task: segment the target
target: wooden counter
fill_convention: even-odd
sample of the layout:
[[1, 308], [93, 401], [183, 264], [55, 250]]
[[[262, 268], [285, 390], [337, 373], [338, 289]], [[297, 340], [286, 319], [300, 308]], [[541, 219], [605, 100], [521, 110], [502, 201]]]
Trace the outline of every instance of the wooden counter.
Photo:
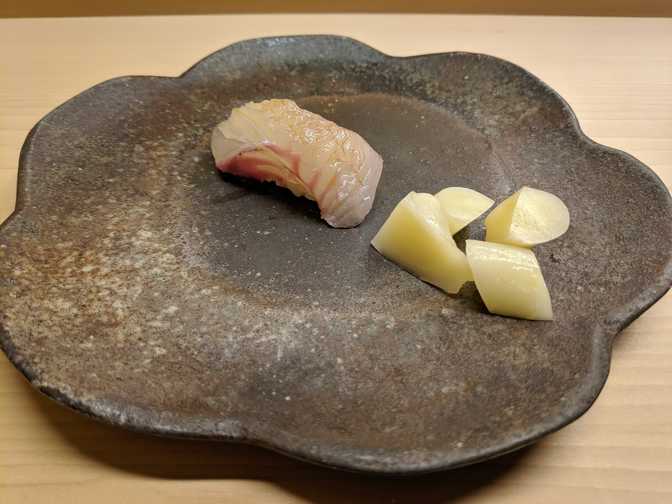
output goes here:
[[[668, 295], [623, 333], [616, 342], [611, 378], [593, 408], [575, 423], [522, 452], [462, 470], [405, 481], [361, 477], [318, 468], [252, 447], [155, 439], [103, 426], [63, 408], [34, 392], [4, 357], [0, 355], [0, 504], [81, 503], [340, 503], [441, 503], [445, 502], [538, 504], [597, 503], [672, 503], [672, 320], [672, 296]], [[258, 16], [163, 17], [0, 20], [0, 219], [4, 219], [12, 208], [19, 149], [28, 131], [39, 118], [72, 95], [104, 79], [126, 74], [176, 75], [207, 54], [239, 39], [268, 35], [308, 33], [334, 33], [352, 36], [395, 55], [457, 50], [491, 53], [522, 65], [554, 87], [573, 106], [586, 133], [598, 141], [628, 151], [655, 170], [670, 187], [672, 175], [672, 19], [558, 18], [487, 16], [270, 15]]]

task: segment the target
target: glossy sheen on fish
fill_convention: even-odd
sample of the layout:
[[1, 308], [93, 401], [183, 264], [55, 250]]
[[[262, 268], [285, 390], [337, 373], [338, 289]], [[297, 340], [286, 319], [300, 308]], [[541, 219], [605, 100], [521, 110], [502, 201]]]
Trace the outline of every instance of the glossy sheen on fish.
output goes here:
[[217, 168], [222, 171], [263, 181], [272, 181], [291, 190], [295, 196], [304, 196], [317, 202], [323, 218], [333, 227], [344, 228], [356, 226], [362, 222], [371, 209], [382, 170], [383, 160], [360, 135], [318, 115], [303, 109], [291, 100], [274, 99], [255, 103], [249, 103], [233, 110], [229, 118], [218, 125], [212, 133], [211, 147]]

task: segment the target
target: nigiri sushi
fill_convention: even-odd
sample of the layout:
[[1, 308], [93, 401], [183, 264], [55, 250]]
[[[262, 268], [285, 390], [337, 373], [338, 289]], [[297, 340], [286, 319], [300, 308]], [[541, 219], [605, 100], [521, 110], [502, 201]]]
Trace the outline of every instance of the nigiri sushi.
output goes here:
[[290, 190], [296, 196], [304, 196], [318, 203], [322, 219], [335, 228], [355, 227], [362, 222], [371, 209], [382, 170], [383, 159], [361, 136], [299, 106], [295, 102], [285, 99], [273, 99], [256, 103], [251, 102], [233, 110], [229, 118], [216, 126], [212, 134], [211, 147], [217, 168], [221, 171], [262, 181], [271, 181]]

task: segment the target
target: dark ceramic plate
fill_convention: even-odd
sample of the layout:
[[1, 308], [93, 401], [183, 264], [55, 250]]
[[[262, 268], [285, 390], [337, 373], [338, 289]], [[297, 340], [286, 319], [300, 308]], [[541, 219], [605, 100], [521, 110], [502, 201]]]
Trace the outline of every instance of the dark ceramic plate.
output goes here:
[[[500, 59], [477, 54], [451, 53], [405, 58], [389, 57], [351, 39], [329, 36], [264, 38], [238, 43], [209, 56], [180, 77], [123, 77], [102, 83], [72, 99], [41, 120], [28, 136], [21, 157], [18, 211], [0, 230], [0, 305], [2, 346], [13, 362], [39, 390], [73, 408], [113, 424], [155, 434], [254, 443], [335, 468], [397, 474], [420, 473], [472, 463], [519, 448], [573, 421], [592, 404], [607, 377], [613, 336], [664, 294], [671, 284], [672, 208], [668, 191], [652, 171], [627, 154], [594, 143], [583, 135], [570, 108], [554, 91], [521, 68]], [[500, 200], [522, 184], [552, 191], [566, 202], [573, 218], [570, 230], [560, 239], [536, 249], [554, 301], [555, 322], [532, 322], [488, 315], [472, 286], [451, 297], [421, 282], [375, 253], [368, 243], [398, 200], [410, 190], [433, 192], [450, 185], [469, 186]], [[314, 205], [274, 186], [223, 177], [215, 170], [209, 150], [210, 131], [235, 105], [271, 97], [291, 97], [306, 107], [362, 134], [386, 160], [373, 211], [358, 229], [336, 230], [323, 223]], [[459, 236], [482, 237], [481, 221]]]

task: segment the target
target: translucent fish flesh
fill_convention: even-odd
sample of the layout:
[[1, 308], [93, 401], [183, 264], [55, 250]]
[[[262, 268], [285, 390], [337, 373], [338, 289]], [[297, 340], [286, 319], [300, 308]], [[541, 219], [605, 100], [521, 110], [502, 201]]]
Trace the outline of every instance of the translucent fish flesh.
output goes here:
[[271, 181], [290, 190], [297, 196], [303, 196], [317, 202], [323, 219], [333, 227], [342, 228], [354, 227], [362, 222], [371, 209], [382, 170], [383, 160], [361, 136], [299, 106], [291, 100], [274, 99], [244, 105], [233, 110], [229, 118], [218, 125], [212, 133], [211, 147], [217, 168], [222, 171], [263, 181]]

